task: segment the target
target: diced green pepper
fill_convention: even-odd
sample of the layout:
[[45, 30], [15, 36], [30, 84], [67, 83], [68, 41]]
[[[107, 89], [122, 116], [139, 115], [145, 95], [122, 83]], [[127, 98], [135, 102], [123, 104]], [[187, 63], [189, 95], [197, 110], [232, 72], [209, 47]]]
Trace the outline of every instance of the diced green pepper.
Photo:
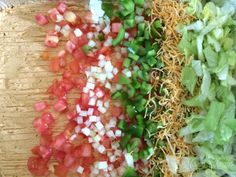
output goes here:
[[135, 4], [138, 6], [143, 7], [145, 2], [145, 0], [134, 0]]
[[133, 152], [138, 152], [139, 149], [138, 148], [139, 142], [140, 144], [140, 139], [136, 138], [132, 139], [132, 142], [127, 145], [127, 152], [130, 152], [128, 153]]
[[140, 99], [136, 99], [135, 104], [134, 102], [135, 108], [136, 108], [138, 112], [142, 112], [145, 108], [145, 106], [147, 102], [148, 101], [144, 98], [138, 98]]
[[147, 57], [151, 57], [156, 56], [156, 51], [153, 49], [149, 51], [148, 50]]
[[136, 112], [135, 107], [131, 105], [127, 105], [126, 107], [126, 111], [129, 117], [129, 118], [133, 118], [136, 114]]
[[146, 69], [146, 71], [150, 70], [150, 66], [147, 64], [143, 62], [142, 65], [145, 71]]
[[161, 24], [160, 20], [156, 20], [153, 24], [153, 26], [157, 29], [158, 29], [162, 28], [162, 24]]
[[131, 134], [126, 133], [121, 139], [120, 144], [121, 148], [124, 149], [125, 149], [131, 138], [132, 137]]
[[124, 22], [124, 28], [126, 29], [133, 28], [135, 25], [135, 20], [133, 19], [125, 19]]
[[157, 64], [157, 59], [155, 57], [151, 57], [146, 60], [148, 60], [148, 64], [152, 67], [156, 64]]
[[128, 57], [136, 61], [138, 61], [139, 57], [139, 56], [135, 54], [130, 53], [129, 52]]
[[152, 88], [151, 84], [149, 84], [145, 82], [143, 82], [140, 88], [141, 90], [142, 95], [143, 94], [147, 94], [151, 92]]
[[128, 58], [126, 58], [123, 63], [123, 65], [126, 69], [127, 68], [130, 66], [131, 63], [131, 60]]
[[145, 26], [146, 26], [145, 23], [142, 23], [138, 24], [138, 30], [137, 34], [138, 36], [142, 36], [144, 34]]
[[134, 12], [135, 5], [133, 1], [131, 0], [120, 0], [120, 5], [121, 5], [123, 9], [122, 8], [122, 12], [121, 12], [124, 17], [128, 15], [133, 12]]
[[136, 116], [137, 124], [137, 125], [144, 126], [144, 119], [142, 115], [140, 114]]
[[122, 74], [119, 76], [119, 80], [118, 83], [123, 85], [127, 85], [131, 83], [131, 81], [126, 75]]
[[140, 177], [136, 172], [134, 168], [128, 167], [127, 168], [123, 175], [121, 176], [124, 177]]
[[82, 48], [83, 51], [86, 55], [90, 52], [91, 48], [90, 46], [86, 45], [85, 44]]
[[132, 84], [132, 86], [136, 89], [140, 88], [141, 85], [140, 82], [139, 82], [135, 79], [133, 79]]
[[119, 45], [122, 40], [124, 39], [125, 35], [125, 30], [123, 26], [121, 26], [119, 32], [117, 36], [113, 41], [112, 43], [114, 47], [115, 46]]
[[143, 134], [144, 129], [143, 126], [137, 125], [132, 125], [129, 129], [130, 135], [131, 133], [134, 137], [141, 138]]
[[136, 89], [131, 85], [129, 85], [128, 88], [128, 94], [130, 98], [134, 96], [136, 92]]
[[98, 37], [99, 42], [100, 41], [104, 41], [105, 38], [103, 34], [99, 34]]
[[126, 131], [128, 128], [126, 121], [123, 119], [121, 119], [118, 123], [118, 128], [124, 131]]
[[120, 91], [116, 91], [116, 92], [112, 94], [112, 99], [116, 100], [117, 99], [121, 99], [122, 97], [122, 95]]

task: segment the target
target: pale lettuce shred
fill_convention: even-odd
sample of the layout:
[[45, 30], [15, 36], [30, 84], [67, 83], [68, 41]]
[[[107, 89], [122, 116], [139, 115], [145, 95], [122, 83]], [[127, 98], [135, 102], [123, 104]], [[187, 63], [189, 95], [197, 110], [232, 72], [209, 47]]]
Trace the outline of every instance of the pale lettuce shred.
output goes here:
[[[236, 103], [235, 99], [236, 95], [236, 0], [213, 0], [205, 4], [199, 0], [183, 0], [188, 3], [187, 13], [197, 16], [197, 20], [190, 24], [178, 28], [178, 31], [182, 34], [182, 38], [179, 44], [179, 48], [183, 53], [189, 65], [185, 66], [182, 71], [181, 80], [186, 89], [192, 94], [192, 98], [187, 100], [183, 100], [183, 104], [192, 107], [199, 107], [200, 113], [198, 114], [194, 113], [186, 119], [187, 126], [180, 130], [180, 135], [188, 142], [194, 144], [195, 148], [196, 157], [190, 157], [194, 160], [194, 168], [186, 166], [189, 163], [186, 163], [180, 168], [185, 168], [192, 173], [194, 177], [216, 177], [225, 176], [236, 177], [236, 118], [235, 114], [236, 108]], [[191, 158], [186, 157], [186, 162]], [[183, 172], [179, 167], [179, 173]]]

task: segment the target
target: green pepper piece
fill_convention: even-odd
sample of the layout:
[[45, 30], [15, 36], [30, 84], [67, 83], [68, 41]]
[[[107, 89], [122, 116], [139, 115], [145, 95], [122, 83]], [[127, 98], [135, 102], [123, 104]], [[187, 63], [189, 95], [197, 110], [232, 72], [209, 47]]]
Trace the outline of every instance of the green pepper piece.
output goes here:
[[142, 36], [144, 34], [145, 26], [146, 26], [145, 23], [142, 23], [138, 24], [138, 30], [137, 34], [138, 36]]
[[136, 111], [134, 107], [135, 106], [129, 105], [126, 106], [126, 111], [129, 117], [129, 118], [133, 118], [136, 114]]
[[151, 57], [156, 56], [156, 51], [153, 49], [149, 51], [148, 50], [147, 57]]
[[157, 64], [157, 59], [155, 57], [151, 57], [146, 60], [148, 60], [148, 64], [152, 67], [156, 64]]
[[132, 61], [128, 58], [126, 58], [123, 63], [123, 67], [128, 68], [130, 66], [131, 62]]
[[119, 80], [118, 83], [123, 85], [127, 85], [131, 83], [131, 81], [126, 75], [122, 74], [119, 76]]
[[150, 34], [148, 30], [145, 30], [144, 33], [144, 38], [148, 40], [150, 39]]
[[132, 139], [132, 142], [127, 145], [127, 152], [130, 152], [128, 153], [133, 152], [138, 152], [139, 149], [138, 148], [140, 141], [140, 139], [136, 138]]
[[134, 96], [136, 92], [136, 89], [131, 85], [129, 85], [128, 88], [128, 94], [130, 98]]
[[145, 2], [145, 0], [134, 0], [135, 4], [138, 6], [143, 7]]
[[91, 48], [90, 46], [86, 45], [85, 44], [82, 48], [83, 51], [86, 55], [90, 52]]
[[144, 117], [140, 114], [136, 116], [137, 124], [137, 125], [142, 126], [144, 126]]
[[139, 57], [139, 56], [135, 54], [129, 53], [128, 56], [130, 58], [134, 60], [134, 61], [138, 61]]
[[132, 82], [132, 86], [136, 89], [140, 88], [141, 84], [135, 79], [133, 79]]
[[131, 0], [120, 0], [120, 5], [121, 5], [123, 9], [122, 8], [122, 12], [121, 12], [124, 17], [128, 15], [133, 12], [134, 12], [135, 6], [134, 2]]
[[148, 101], [144, 98], [138, 98], [140, 99], [136, 99], [135, 103], [133, 104], [135, 104], [135, 108], [136, 108], [138, 112], [142, 112], [145, 108], [145, 106], [147, 102]]
[[147, 64], [143, 62], [142, 65], [144, 69], [144, 70], [149, 71], [150, 70], [150, 66]]
[[126, 134], [121, 138], [120, 145], [122, 149], [125, 149], [131, 138], [132, 137], [131, 134]]
[[99, 34], [98, 37], [99, 42], [100, 41], [104, 41], [105, 38], [103, 34]]
[[134, 137], [141, 138], [143, 134], [144, 128], [143, 126], [136, 125], [132, 125], [129, 129], [130, 135], [131, 133]]
[[121, 119], [118, 123], [118, 128], [124, 131], [126, 131], [128, 128], [126, 121], [123, 119]]
[[156, 20], [153, 24], [153, 26], [157, 29], [158, 29], [162, 28], [162, 24], [161, 24], [160, 20]]
[[112, 1], [113, 0], [107, 0], [104, 2], [102, 2], [102, 8], [107, 16], [110, 18], [112, 17], [114, 8]]
[[147, 94], [151, 92], [152, 88], [151, 84], [149, 84], [145, 82], [143, 82], [140, 88], [141, 90], [142, 95], [143, 94]]
[[124, 28], [126, 29], [133, 28], [135, 25], [135, 20], [133, 19], [125, 19], [124, 22]]
[[112, 94], [112, 99], [116, 100], [117, 99], [121, 99], [122, 97], [122, 95], [120, 91], [116, 91], [116, 92]]
[[114, 47], [115, 46], [119, 45], [121, 41], [125, 38], [125, 30], [123, 26], [122, 25], [117, 36], [113, 41], [112, 43]]
[[122, 176], [123, 177], [140, 177], [136, 172], [134, 168], [128, 167], [127, 168], [125, 172]]

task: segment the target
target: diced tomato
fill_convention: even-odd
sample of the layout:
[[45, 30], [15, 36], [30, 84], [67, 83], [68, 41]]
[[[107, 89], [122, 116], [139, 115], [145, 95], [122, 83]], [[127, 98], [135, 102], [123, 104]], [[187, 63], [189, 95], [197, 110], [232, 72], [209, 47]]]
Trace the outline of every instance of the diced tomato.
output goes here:
[[80, 66], [78, 60], [74, 59], [75, 60], [72, 60], [69, 64], [70, 70], [73, 71], [71, 72], [75, 74], [79, 72], [80, 70]]
[[122, 25], [121, 23], [112, 23], [112, 32], [114, 33], [118, 33]]
[[88, 11], [87, 11], [84, 18], [85, 19], [85, 23], [89, 23], [87, 24], [92, 23], [93, 23], [92, 16], [92, 12]]
[[45, 25], [49, 23], [47, 16], [43, 15], [42, 13], [38, 13], [35, 17], [37, 24], [41, 25]]
[[65, 135], [63, 134], [65, 133], [62, 133], [58, 135], [55, 139], [54, 144], [53, 142], [53, 147], [58, 150], [59, 150], [63, 147], [62, 146], [66, 141], [67, 140]]
[[133, 38], [135, 37], [137, 33], [137, 29], [136, 28], [132, 28], [126, 31], [129, 33], [130, 37], [134, 37]]
[[86, 45], [88, 42], [87, 36], [88, 35], [84, 34], [80, 37], [79, 36], [78, 46], [81, 47], [84, 45]]
[[58, 58], [66, 58], [67, 52], [64, 50], [62, 50], [58, 52], [58, 55], [57, 53]]
[[76, 45], [78, 44], [79, 40], [79, 38], [75, 36], [74, 31], [72, 31], [69, 35], [69, 40], [72, 42]]
[[86, 58], [86, 56], [83, 51], [82, 48], [76, 48], [78, 49], [74, 50], [72, 54], [73, 58], [78, 59], [78, 60]]
[[122, 114], [123, 110], [122, 107], [114, 106], [113, 104], [112, 108], [111, 113], [112, 111], [112, 116], [114, 117], [118, 117]]
[[53, 8], [49, 10], [48, 13], [49, 16], [52, 21], [55, 22], [57, 21], [57, 15], [60, 15], [59, 11], [55, 8]]
[[51, 59], [51, 61], [50, 68], [52, 72], [58, 72], [60, 69], [59, 61], [58, 58], [55, 58]]
[[72, 120], [76, 118], [77, 117], [77, 113], [75, 109], [73, 110], [68, 112], [67, 115], [68, 120]]
[[55, 168], [54, 174], [58, 177], [67, 177], [67, 175], [69, 171], [70, 170], [63, 165], [64, 164], [60, 164], [56, 166], [55, 166], [54, 170]]
[[47, 107], [47, 102], [43, 101], [41, 102], [35, 103], [34, 107], [35, 111], [40, 112], [46, 109]]
[[72, 166], [75, 161], [75, 157], [70, 154], [66, 154], [64, 161], [64, 165], [65, 167], [69, 167]]
[[65, 48], [67, 52], [68, 51], [71, 55], [72, 53], [76, 48], [76, 45], [72, 42], [70, 41], [69, 40], [66, 44]]
[[52, 139], [52, 134], [47, 134], [45, 135], [44, 133], [42, 136], [41, 134], [40, 140], [40, 144], [44, 146], [51, 146], [53, 138]]
[[101, 144], [106, 148], [109, 149], [111, 146], [111, 142], [109, 138], [110, 137], [104, 136], [103, 136], [101, 140]]
[[50, 158], [52, 155], [52, 148], [48, 146], [42, 146], [42, 144], [39, 148], [40, 154], [43, 159], [50, 159]]
[[65, 70], [63, 74], [63, 78], [69, 79], [70, 77], [71, 79], [72, 73], [72, 72], [67, 70]]
[[32, 148], [31, 151], [33, 154], [39, 156], [40, 155], [40, 151], [39, 147], [41, 146], [36, 146]]
[[33, 175], [40, 176], [46, 176], [48, 173], [47, 160], [44, 159], [40, 157], [30, 157], [28, 160], [28, 161], [27, 165], [29, 170]]
[[43, 120], [40, 118], [36, 118], [33, 122], [34, 127], [38, 133], [43, 134], [50, 134], [51, 132], [51, 131], [48, 124]]
[[81, 152], [81, 156], [84, 157], [90, 157], [92, 154], [92, 148], [91, 144], [87, 144], [89, 143], [81, 145], [81, 150], [80, 148]]
[[62, 163], [64, 160], [66, 153], [62, 151], [57, 151], [54, 155], [55, 158], [58, 162]]
[[86, 109], [88, 107], [89, 99], [89, 94], [85, 93], [82, 93], [81, 96], [81, 107], [82, 109]]
[[74, 85], [75, 84], [77, 88], [82, 89], [84, 86], [85, 88], [85, 86], [87, 82], [84, 78], [78, 77], [74, 77], [73, 80]]
[[64, 91], [68, 92], [75, 87], [74, 86], [74, 85], [72, 81], [68, 79], [63, 79], [61, 82], [61, 86], [66, 90]]
[[51, 48], [56, 47], [57, 47], [59, 42], [59, 40], [58, 36], [52, 35], [47, 35], [45, 39], [45, 45], [48, 47], [53, 47]]
[[67, 62], [66, 59], [67, 58], [60, 58], [58, 59], [59, 67], [64, 68], [65, 67]]
[[54, 123], [54, 119], [51, 113], [47, 112], [43, 114], [41, 118], [46, 124], [51, 125]]
[[60, 13], [64, 14], [65, 13], [67, 9], [67, 4], [66, 6], [65, 2], [59, 2], [57, 5], [57, 9]]
[[59, 112], [65, 111], [67, 108], [68, 104], [66, 100], [64, 99], [58, 99], [54, 106], [54, 109]]

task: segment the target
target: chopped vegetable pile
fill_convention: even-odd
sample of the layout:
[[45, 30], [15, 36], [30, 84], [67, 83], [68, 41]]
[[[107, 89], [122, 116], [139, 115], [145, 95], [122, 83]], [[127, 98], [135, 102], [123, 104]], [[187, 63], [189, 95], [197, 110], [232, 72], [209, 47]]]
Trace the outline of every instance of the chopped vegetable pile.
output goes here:
[[[42, 55], [42, 59], [49, 60], [49, 68], [57, 77], [49, 87], [47, 91], [49, 99], [35, 103], [34, 108], [39, 116], [33, 121], [33, 125], [40, 137], [40, 144], [32, 149], [33, 156], [28, 159], [28, 169], [34, 176], [48, 176], [53, 174], [59, 177], [74, 176], [89, 177], [87, 176], [104, 177], [175, 176], [215, 177], [222, 176], [236, 176], [236, 121], [235, 117], [236, 53], [236, 4], [234, 0], [228, 0], [204, 2], [200, 0], [156, 0], [152, 1], [138, 0], [107, 0], [103, 1], [89, 0], [89, 10], [80, 11], [67, 2], [59, 1], [46, 15], [38, 12], [35, 17], [37, 24], [48, 29], [44, 43], [46, 50]], [[60, 121], [58, 117], [64, 117], [66, 124], [63, 131], [59, 133], [55, 130], [56, 123]]]
[[[160, 67], [160, 61], [155, 57], [158, 50], [158, 43], [154, 43], [157, 32], [161, 27], [160, 21], [156, 21], [150, 26], [148, 22], [150, 15], [150, 10], [146, 1], [127, 1], [121, 0], [114, 7], [123, 11], [109, 11], [113, 4], [108, 4], [96, 1], [89, 1], [92, 12], [88, 11], [83, 14], [70, 9], [66, 2], [58, 2], [55, 8], [49, 9], [47, 16], [39, 12], [35, 18], [38, 25], [44, 26], [49, 24], [55, 28], [48, 30], [44, 43], [47, 49], [41, 57], [50, 60], [50, 70], [54, 73], [59, 73], [60, 78], [55, 79], [47, 91], [51, 100], [38, 102], [34, 106], [35, 111], [42, 114], [34, 120], [33, 124], [40, 137], [40, 144], [32, 149], [33, 156], [28, 159], [28, 169], [33, 175], [46, 176], [53, 173], [58, 177], [68, 176], [76, 174], [80, 176], [112, 176], [137, 177], [148, 172], [148, 160], [154, 153], [154, 148], [152, 138], [157, 132], [157, 123], [148, 120], [149, 114], [154, 111], [151, 107], [147, 108], [148, 96], [152, 91], [150, 76], [153, 67]], [[58, 114], [62, 115], [67, 121], [64, 131], [59, 134], [55, 132], [54, 127]], [[55, 56], [49, 56], [49, 50], [57, 51]], [[105, 13], [101, 10], [94, 11], [94, 6], [103, 8]], [[75, 95], [71, 100], [71, 95]]]

